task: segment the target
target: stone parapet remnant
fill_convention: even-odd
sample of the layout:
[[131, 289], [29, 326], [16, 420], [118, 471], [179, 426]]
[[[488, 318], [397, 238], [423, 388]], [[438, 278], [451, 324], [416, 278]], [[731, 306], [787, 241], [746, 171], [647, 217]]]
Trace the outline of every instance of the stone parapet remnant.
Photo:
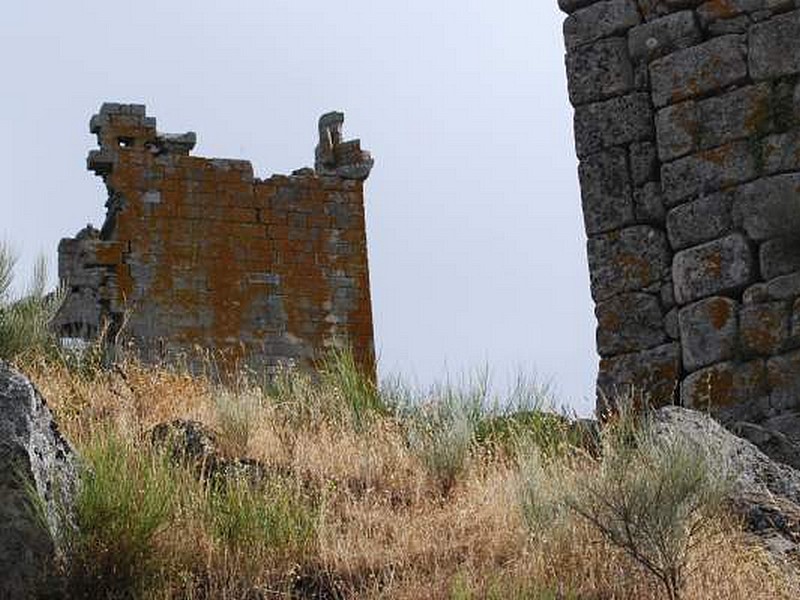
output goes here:
[[568, 14], [564, 26], [569, 97], [575, 109], [575, 139], [586, 231], [591, 285], [598, 320], [597, 345], [601, 357], [597, 409], [602, 414], [613, 396], [634, 391], [648, 395], [655, 405], [677, 402], [692, 408], [710, 409], [723, 419], [773, 423], [800, 413], [800, 0], [558, 0], [559, 7]]
[[148, 361], [181, 357], [197, 360], [197, 350], [211, 350], [215, 364], [270, 368], [292, 364], [307, 365], [331, 344], [350, 343], [358, 362], [373, 375], [375, 366], [364, 207], [364, 183], [374, 163], [368, 153], [361, 150], [359, 141], [342, 141], [342, 113], [325, 114], [320, 121], [315, 169], [299, 169], [289, 176], [275, 175], [263, 180], [255, 177], [250, 161], [192, 157], [196, 134], [162, 134], [141, 105], [105, 104], [91, 120], [90, 129], [97, 136], [99, 148], [90, 152], [87, 167], [103, 179], [108, 192], [107, 215], [101, 230], [87, 227], [74, 238], [60, 241], [58, 273], [70, 292], [55, 324], [62, 337], [92, 339], [104, 331], [113, 337], [122, 332]]

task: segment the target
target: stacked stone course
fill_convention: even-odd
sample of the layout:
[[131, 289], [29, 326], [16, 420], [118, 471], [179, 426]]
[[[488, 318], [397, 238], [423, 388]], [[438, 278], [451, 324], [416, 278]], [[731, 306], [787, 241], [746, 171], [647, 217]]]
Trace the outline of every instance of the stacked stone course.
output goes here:
[[321, 118], [315, 168], [258, 180], [248, 161], [213, 159], [191, 156], [196, 134], [159, 134], [155, 119], [147, 116], [143, 105], [104, 104], [89, 128], [97, 135], [99, 148], [89, 153], [88, 168], [103, 179], [108, 190], [107, 217], [101, 231], [88, 227], [75, 238], [62, 240], [59, 249], [59, 275], [71, 291], [55, 323], [63, 336], [93, 338], [108, 324], [112, 336], [121, 330], [148, 360], [183, 356], [193, 360], [198, 349], [216, 350], [215, 361], [223, 367], [247, 364], [259, 369], [288, 363], [305, 364], [315, 359], [324, 347], [347, 339], [366, 372], [374, 373], [373, 335], [365, 226], [363, 184], [374, 162], [357, 141], [341, 140], [342, 113], [331, 113]]
[[800, 0], [559, 0], [559, 7], [568, 14], [564, 26], [569, 95], [575, 110], [575, 133], [592, 290], [598, 320], [597, 343], [601, 359], [598, 381], [598, 410], [603, 412], [610, 397], [634, 388], [660, 404], [676, 401], [693, 408], [711, 408], [724, 418], [773, 423], [800, 409]]

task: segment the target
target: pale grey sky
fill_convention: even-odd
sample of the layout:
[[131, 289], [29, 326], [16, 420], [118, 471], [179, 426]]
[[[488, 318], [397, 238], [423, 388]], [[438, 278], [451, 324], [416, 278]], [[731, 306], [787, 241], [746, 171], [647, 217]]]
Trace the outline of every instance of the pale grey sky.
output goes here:
[[21, 253], [21, 273], [27, 272], [37, 252], [44, 251], [54, 266], [58, 239], [75, 233], [88, 222], [103, 223], [105, 194], [101, 181], [85, 170], [85, 156], [94, 143], [87, 122], [103, 101], [143, 102], [164, 132], [197, 131], [197, 155], [250, 159], [259, 177], [312, 165], [318, 115], [334, 108], [346, 112], [345, 135], [360, 138], [377, 162], [367, 186], [367, 218], [376, 340], [382, 375], [398, 373], [424, 384], [488, 364], [497, 382], [521, 368], [551, 379], [560, 392], [559, 400], [584, 412], [591, 410], [596, 363], [594, 328], [571, 128], [572, 112], [567, 101], [560, 14], [555, 0], [406, 0], [400, 3], [381, 0], [230, 0], [35, 1], [7, 3], [0, 22], [1, 124], [8, 138], [0, 148], [2, 179], [0, 234]]

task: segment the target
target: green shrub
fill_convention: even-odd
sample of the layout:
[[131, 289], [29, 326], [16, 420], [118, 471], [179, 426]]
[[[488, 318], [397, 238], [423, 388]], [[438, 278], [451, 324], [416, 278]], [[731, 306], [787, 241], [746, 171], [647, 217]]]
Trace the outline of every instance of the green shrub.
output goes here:
[[48, 276], [46, 260], [41, 256], [36, 263], [31, 283], [25, 295], [20, 298], [12, 298], [11, 291], [16, 258], [7, 244], [0, 242], [0, 359], [11, 360], [23, 354], [37, 352], [53, 355], [58, 347], [57, 339], [49, 327], [51, 322], [63, 303], [64, 293], [62, 289], [49, 294], [46, 291]]
[[154, 544], [159, 533], [169, 524], [174, 512], [178, 483], [175, 469], [165, 457], [136, 447], [109, 431], [94, 435], [88, 445], [82, 448], [82, 455], [86, 465], [77, 497], [75, 510], [77, 529], [68, 543], [68, 598], [120, 598], [137, 597], [158, 574], [159, 566], [154, 555]]
[[287, 481], [273, 480], [263, 485], [255, 486], [242, 478], [208, 487], [207, 506], [207, 520], [216, 537], [228, 548], [241, 551], [256, 548], [279, 554], [296, 553], [303, 550], [314, 538], [316, 522], [316, 512], [306, 498]]
[[678, 435], [654, 436], [645, 416], [637, 425], [634, 418], [627, 415], [610, 424], [604, 434], [604, 456], [598, 472], [585, 478], [568, 501], [569, 507], [599, 530], [610, 542], [623, 549], [658, 580], [671, 600], [680, 598], [686, 579], [689, 552], [703, 535], [707, 537], [714, 516], [719, 513], [730, 485], [730, 479], [726, 471], [707, 451]]

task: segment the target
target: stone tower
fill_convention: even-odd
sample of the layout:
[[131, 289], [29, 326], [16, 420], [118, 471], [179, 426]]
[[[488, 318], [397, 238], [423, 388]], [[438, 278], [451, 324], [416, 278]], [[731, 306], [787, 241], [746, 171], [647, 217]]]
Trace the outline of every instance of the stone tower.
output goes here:
[[155, 118], [146, 116], [144, 105], [104, 104], [89, 128], [97, 137], [99, 148], [89, 153], [88, 168], [102, 178], [108, 191], [107, 217], [100, 231], [90, 227], [59, 245], [59, 271], [70, 292], [56, 323], [62, 336], [92, 338], [107, 325], [113, 335], [121, 331], [147, 360], [189, 355], [200, 349], [214, 351], [215, 360], [228, 366], [245, 364], [259, 369], [284, 364], [303, 364], [314, 360], [325, 347], [347, 339], [364, 370], [374, 374], [373, 331], [365, 227], [363, 185], [374, 163], [369, 154], [361, 150], [359, 141], [342, 141], [342, 113], [332, 113], [320, 119], [316, 169], [301, 169], [290, 175], [256, 179], [250, 162], [192, 157], [196, 134], [164, 134], [157, 131]]
[[692, 408], [710, 408], [723, 418], [770, 424], [773, 429], [800, 432], [800, 184], [800, 0], [559, 0], [559, 7], [569, 14], [564, 24], [569, 94], [575, 109], [575, 131], [592, 292], [598, 321], [597, 346], [601, 358], [597, 406], [602, 412], [606, 398], [632, 385], [660, 404], [675, 401]]

